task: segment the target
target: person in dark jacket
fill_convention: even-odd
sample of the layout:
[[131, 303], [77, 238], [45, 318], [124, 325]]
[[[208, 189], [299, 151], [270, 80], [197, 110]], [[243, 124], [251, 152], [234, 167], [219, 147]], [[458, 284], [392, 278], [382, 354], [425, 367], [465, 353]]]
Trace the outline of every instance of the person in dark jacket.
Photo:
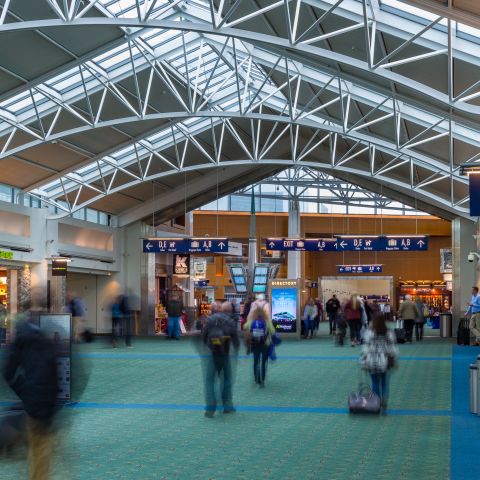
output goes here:
[[56, 410], [56, 398], [58, 389], [57, 370], [57, 347], [51, 339], [46, 338], [37, 326], [27, 320], [19, 322], [17, 327], [14, 341], [11, 345], [4, 368], [3, 374], [7, 383], [23, 402], [23, 406], [27, 416], [26, 422], [29, 453], [29, 459], [30, 479], [47, 479], [53, 450], [53, 434], [51, 428], [52, 421]]
[[173, 294], [167, 306], [168, 321], [167, 332], [167, 338], [178, 340], [180, 339], [180, 321], [182, 313], [182, 305], [177, 294]]
[[327, 301], [326, 307], [326, 311], [329, 319], [330, 330], [330, 334], [335, 334], [336, 332], [337, 326], [340, 307], [340, 303], [337, 298], [335, 294]]
[[204, 355], [205, 361], [205, 392], [206, 400], [205, 417], [212, 418], [215, 414], [217, 403], [215, 392], [215, 385], [217, 378], [221, 381], [221, 394], [224, 412], [226, 414], [235, 412], [232, 395], [233, 379], [233, 360], [238, 354], [240, 343], [237, 329], [235, 323], [231, 317], [232, 310], [231, 303], [227, 302], [223, 305], [219, 302], [214, 302], [211, 309], [212, 313], [207, 319], [206, 323], [202, 332], [203, 345], [207, 348], [207, 354]]

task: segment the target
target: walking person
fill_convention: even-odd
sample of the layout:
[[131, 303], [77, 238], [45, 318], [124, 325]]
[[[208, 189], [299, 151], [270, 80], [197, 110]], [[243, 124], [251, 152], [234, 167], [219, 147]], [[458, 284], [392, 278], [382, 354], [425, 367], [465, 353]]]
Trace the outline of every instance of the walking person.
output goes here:
[[472, 289], [472, 296], [465, 316], [470, 316], [469, 328], [475, 337], [475, 341], [474, 345], [479, 347], [480, 343], [480, 301], [479, 288], [475, 286]]
[[205, 356], [205, 395], [206, 399], [205, 416], [210, 419], [214, 416], [217, 406], [217, 401], [215, 393], [215, 385], [218, 378], [221, 383], [221, 395], [223, 406], [223, 412], [226, 414], [235, 412], [232, 395], [233, 383], [233, 357], [237, 357], [240, 344], [237, 328], [231, 317], [232, 309], [231, 303], [227, 302], [223, 305], [219, 302], [212, 303], [212, 313], [207, 319], [204, 327], [202, 333], [203, 344], [208, 348], [208, 352]]
[[413, 334], [413, 330], [415, 321], [419, 316], [419, 312], [417, 307], [415, 303], [411, 300], [411, 295], [407, 294], [406, 293], [404, 302], [402, 302], [397, 313], [398, 318], [403, 320], [405, 331], [406, 337], [405, 341], [412, 343]]
[[167, 339], [171, 339], [180, 340], [180, 320], [182, 313], [182, 307], [181, 303], [177, 294], [173, 294], [170, 299], [166, 308], [168, 317], [167, 332]]
[[423, 336], [424, 326], [426, 322], [427, 318], [426, 317], [426, 312], [428, 316], [428, 310], [424, 302], [422, 302], [421, 298], [417, 296], [415, 304], [419, 313], [415, 320], [415, 331], [416, 341], [423, 341]]
[[315, 332], [318, 332], [320, 323], [323, 319], [323, 306], [320, 298], [316, 298], [315, 300], [315, 304], [317, 308], [317, 314], [314, 320], [315, 326]]
[[357, 294], [352, 294], [349, 300], [345, 305], [344, 310], [344, 315], [350, 330], [351, 346], [354, 347], [360, 344], [360, 332], [362, 324], [362, 307]]
[[329, 320], [330, 333], [331, 335], [336, 333], [337, 326], [338, 322], [338, 317], [340, 309], [340, 303], [337, 298], [335, 294], [327, 301], [326, 310]]
[[388, 399], [388, 380], [389, 371], [396, 366], [398, 351], [396, 345], [394, 333], [387, 328], [384, 314], [380, 312], [375, 312], [372, 316], [370, 326], [365, 333], [360, 362], [365, 370], [370, 374], [372, 383], [372, 391], [380, 397], [383, 413], [386, 414]]
[[121, 297], [119, 294], [115, 299], [111, 306], [112, 330], [112, 335], [111, 339], [113, 348], [117, 348], [118, 344], [117, 340], [121, 332], [123, 316], [122, 312], [121, 303]]
[[52, 339], [47, 338], [40, 330], [38, 326], [30, 322], [27, 314], [27, 321], [20, 321], [17, 326], [14, 342], [10, 346], [3, 373], [6, 382], [18, 396], [22, 402], [26, 413], [26, 425], [30, 479], [35, 480], [47, 480], [49, 476], [50, 465], [54, 446], [54, 434], [52, 428], [52, 422], [56, 409], [56, 398], [58, 389], [57, 370], [57, 349]]
[[275, 333], [275, 328], [271, 320], [263, 308], [257, 308], [251, 311], [244, 328], [247, 339], [254, 357], [253, 369], [255, 382], [261, 387], [265, 387], [266, 372], [270, 345], [272, 341], [272, 337]]
[[315, 319], [318, 313], [318, 310], [316, 305], [312, 298], [307, 301], [304, 311], [304, 321], [305, 327], [304, 334], [305, 332], [304, 338], [309, 338], [309, 332], [310, 334], [310, 338], [313, 338], [315, 326]]

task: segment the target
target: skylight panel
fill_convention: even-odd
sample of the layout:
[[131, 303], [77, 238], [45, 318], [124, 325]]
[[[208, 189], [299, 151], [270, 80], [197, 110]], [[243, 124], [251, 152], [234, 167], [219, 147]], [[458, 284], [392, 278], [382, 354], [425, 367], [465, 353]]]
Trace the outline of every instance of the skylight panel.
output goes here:
[[[406, 14], [408, 19], [415, 20], [422, 19], [430, 22], [436, 20], [439, 16], [434, 14], [420, 8], [415, 7], [405, 3], [398, 0], [381, 0], [381, 7], [385, 6], [403, 13]], [[447, 19], [442, 19], [439, 23], [439, 25], [447, 26]]]

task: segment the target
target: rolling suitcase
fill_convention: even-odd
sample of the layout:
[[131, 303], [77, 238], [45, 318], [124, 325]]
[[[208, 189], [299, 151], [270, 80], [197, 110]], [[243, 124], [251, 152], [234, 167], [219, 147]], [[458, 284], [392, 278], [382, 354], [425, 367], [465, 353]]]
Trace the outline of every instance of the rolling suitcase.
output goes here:
[[397, 320], [396, 324], [396, 328], [394, 330], [395, 335], [397, 343], [402, 344], [406, 343], [406, 332], [403, 326], [403, 321], [401, 320]]
[[457, 331], [457, 344], [459, 345], [466, 346], [470, 345], [470, 337], [469, 320], [465, 318], [462, 318], [459, 323]]

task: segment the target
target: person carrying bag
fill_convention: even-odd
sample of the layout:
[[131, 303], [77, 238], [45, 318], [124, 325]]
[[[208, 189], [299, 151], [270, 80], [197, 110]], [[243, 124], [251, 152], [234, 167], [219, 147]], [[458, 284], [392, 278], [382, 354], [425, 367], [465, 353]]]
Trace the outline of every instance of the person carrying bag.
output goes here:
[[382, 312], [377, 312], [373, 315], [370, 328], [366, 332], [360, 360], [362, 368], [370, 374], [372, 382], [372, 392], [380, 398], [382, 411], [386, 414], [388, 397], [388, 373], [397, 366], [398, 351], [395, 340], [395, 336], [392, 331], [388, 329]]

